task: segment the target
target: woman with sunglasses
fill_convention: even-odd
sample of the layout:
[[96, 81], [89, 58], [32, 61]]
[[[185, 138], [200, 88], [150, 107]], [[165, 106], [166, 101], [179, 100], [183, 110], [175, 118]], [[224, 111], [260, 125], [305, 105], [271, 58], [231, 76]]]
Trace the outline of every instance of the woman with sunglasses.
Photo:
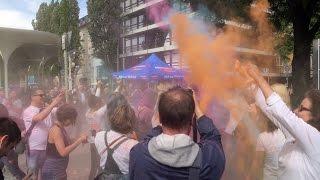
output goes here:
[[256, 92], [256, 103], [274, 124], [284, 133], [286, 140], [284, 145], [279, 155], [279, 170], [278, 179], [283, 180], [315, 180], [320, 178], [320, 109], [320, 91], [314, 90], [309, 91], [305, 96], [299, 107], [293, 111], [290, 110], [277, 93], [275, 93], [267, 82], [260, 73], [257, 67], [249, 63], [246, 67], [248, 75], [253, 79], [260, 89]]

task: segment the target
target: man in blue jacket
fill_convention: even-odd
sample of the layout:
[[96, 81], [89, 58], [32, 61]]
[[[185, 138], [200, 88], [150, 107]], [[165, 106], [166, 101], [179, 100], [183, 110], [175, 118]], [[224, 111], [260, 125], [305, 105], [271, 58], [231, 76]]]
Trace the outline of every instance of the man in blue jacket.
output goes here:
[[[195, 99], [193, 94], [188, 90], [178, 87], [166, 91], [160, 95], [158, 107], [159, 125], [154, 128], [145, 140], [133, 147], [130, 153], [129, 174], [131, 179], [141, 180], [154, 179], [171, 179], [175, 180], [186, 179], [220, 179], [223, 173], [225, 165], [225, 158], [221, 142], [221, 137], [219, 132], [212, 122], [212, 120], [204, 115], [200, 109], [198, 103]], [[200, 135], [200, 143], [195, 143], [189, 135], [191, 130], [192, 119], [196, 114], [197, 120], [197, 128]]]

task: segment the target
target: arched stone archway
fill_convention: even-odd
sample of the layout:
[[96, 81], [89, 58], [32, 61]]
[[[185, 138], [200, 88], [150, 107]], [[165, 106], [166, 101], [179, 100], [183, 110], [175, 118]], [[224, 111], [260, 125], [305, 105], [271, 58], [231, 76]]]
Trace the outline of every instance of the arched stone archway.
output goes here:
[[[61, 42], [59, 36], [51, 33], [38, 31], [28, 30], [17, 29], [5, 28], [0, 28], [0, 48], [4, 70], [4, 84], [6, 95], [7, 97], [8, 93], [9, 83], [8, 84], [9, 76], [8, 65], [9, 61], [14, 66], [20, 64], [18, 62], [23, 62], [24, 57], [19, 60], [15, 60], [15, 57], [22, 57], [18, 54], [27, 54], [31, 55], [39, 53], [43, 53], [39, 50], [33, 48], [39, 46], [45, 47], [50, 46], [57, 48], [55, 49], [60, 49]], [[36, 61], [41, 62], [41, 59], [34, 58], [30, 58]], [[26, 48], [24, 52], [18, 48]], [[15, 67], [11, 71], [16, 71]], [[29, 47], [29, 49], [25, 47], [25, 46]]]

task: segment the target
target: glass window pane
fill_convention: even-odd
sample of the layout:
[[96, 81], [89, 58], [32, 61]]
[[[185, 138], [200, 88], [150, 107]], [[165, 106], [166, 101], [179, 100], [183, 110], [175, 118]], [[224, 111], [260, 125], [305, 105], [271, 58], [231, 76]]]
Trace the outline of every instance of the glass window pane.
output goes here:
[[140, 15], [139, 18], [139, 23], [143, 23], [144, 21], [144, 15]]
[[126, 20], [126, 27], [130, 27], [130, 20]]
[[137, 38], [133, 38], [132, 41], [132, 46], [137, 45]]
[[130, 6], [130, 0], [126, 0], [125, 3], [126, 8], [127, 7]]
[[139, 39], [139, 44], [143, 44], [145, 41], [145, 37], [144, 36], [140, 36]]
[[131, 43], [130, 39], [126, 39], [126, 47], [130, 46], [131, 45], [130, 41]]
[[137, 17], [133, 17], [131, 20], [132, 25], [133, 24], [137, 24]]
[[137, 29], [138, 25], [137, 27], [137, 17], [135, 17], [131, 19], [131, 25], [132, 29]]

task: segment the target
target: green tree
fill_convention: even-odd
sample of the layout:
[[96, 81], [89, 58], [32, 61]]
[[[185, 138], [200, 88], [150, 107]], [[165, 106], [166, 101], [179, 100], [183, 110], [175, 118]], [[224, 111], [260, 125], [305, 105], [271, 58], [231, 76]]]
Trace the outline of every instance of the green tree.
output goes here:
[[320, 24], [320, 1], [314, 0], [279, 0], [275, 1], [270, 1], [271, 8], [270, 8], [272, 12], [271, 16], [275, 26], [281, 30], [285, 30], [288, 26], [292, 26], [293, 32], [293, 47], [292, 76], [294, 93], [295, 95], [293, 101], [295, 105], [300, 101], [304, 92], [309, 88], [311, 83], [310, 74], [310, 57], [312, 42], [313, 40], [319, 32]]
[[81, 45], [80, 46], [79, 24], [78, 26], [79, 18], [79, 8], [77, 0], [61, 0], [60, 5], [60, 9], [59, 13], [60, 17], [60, 23], [59, 32], [60, 36], [62, 33], [71, 31], [72, 33], [70, 45], [69, 44], [68, 50], [77, 50]]
[[79, 13], [80, 9], [79, 9], [77, 0], [64, 0], [58, 1], [52, 0], [50, 4], [42, 3], [39, 7], [35, 20], [32, 20], [32, 24], [35, 30], [50, 32], [61, 35], [65, 32], [72, 32], [71, 42], [68, 48], [70, 50], [77, 50], [80, 46], [79, 24], [78, 26], [79, 18]]
[[[275, 27], [279, 30], [278, 35], [284, 39], [281, 43], [277, 44], [280, 48], [278, 53], [283, 57], [287, 56], [286, 53], [290, 54], [293, 49], [292, 76], [292, 82], [294, 93], [293, 103], [295, 104], [300, 101], [304, 92], [308, 89], [311, 83], [310, 74], [310, 57], [312, 41], [319, 33], [320, 23], [320, 0], [269, 0], [270, 6], [270, 17]], [[216, 1], [208, 0], [189, 0], [194, 8], [198, 3], [205, 3], [210, 9], [214, 11], [217, 16], [221, 18], [230, 17], [242, 17], [239, 19], [246, 23], [249, 20], [247, 12], [253, 0], [214, 0]]]
[[47, 26], [49, 22], [46, 21], [48, 21], [47, 17], [48, 17], [47, 11], [48, 7], [47, 3], [41, 3], [41, 5], [40, 5], [36, 15], [36, 20], [32, 20], [32, 24], [34, 29], [37, 30], [41, 31], [43, 30], [46, 31], [48, 26]]
[[[32, 24], [35, 30], [44, 31], [54, 33], [58, 35], [61, 35], [66, 32], [72, 32], [71, 41], [67, 48], [68, 51], [73, 50], [76, 52], [73, 62], [77, 65], [80, 64], [80, 50], [81, 48], [79, 31], [79, 9], [77, 0], [52, 0], [49, 5], [46, 3], [41, 4], [36, 15], [36, 19], [32, 20]], [[46, 68], [46, 72], [52, 72], [53, 74], [53, 69], [50, 68], [53, 67], [58, 68], [62, 67], [61, 64], [52, 66], [52, 62], [47, 62], [44, 67]], [[60, 50], [59, 59], [62, 59], [62, 53]]]
[[87, 5], [89, 21], [89, 25], [88, 29], [94, 49], [95, 53], [98, 57], [102, 57], [108, 69], [115, 69], [116, 65], [116, 61], [118, 50], [118, 44], [121, 31], [121, 14], [122, 10], [120, 6], [120, 0], [88, 0]]

